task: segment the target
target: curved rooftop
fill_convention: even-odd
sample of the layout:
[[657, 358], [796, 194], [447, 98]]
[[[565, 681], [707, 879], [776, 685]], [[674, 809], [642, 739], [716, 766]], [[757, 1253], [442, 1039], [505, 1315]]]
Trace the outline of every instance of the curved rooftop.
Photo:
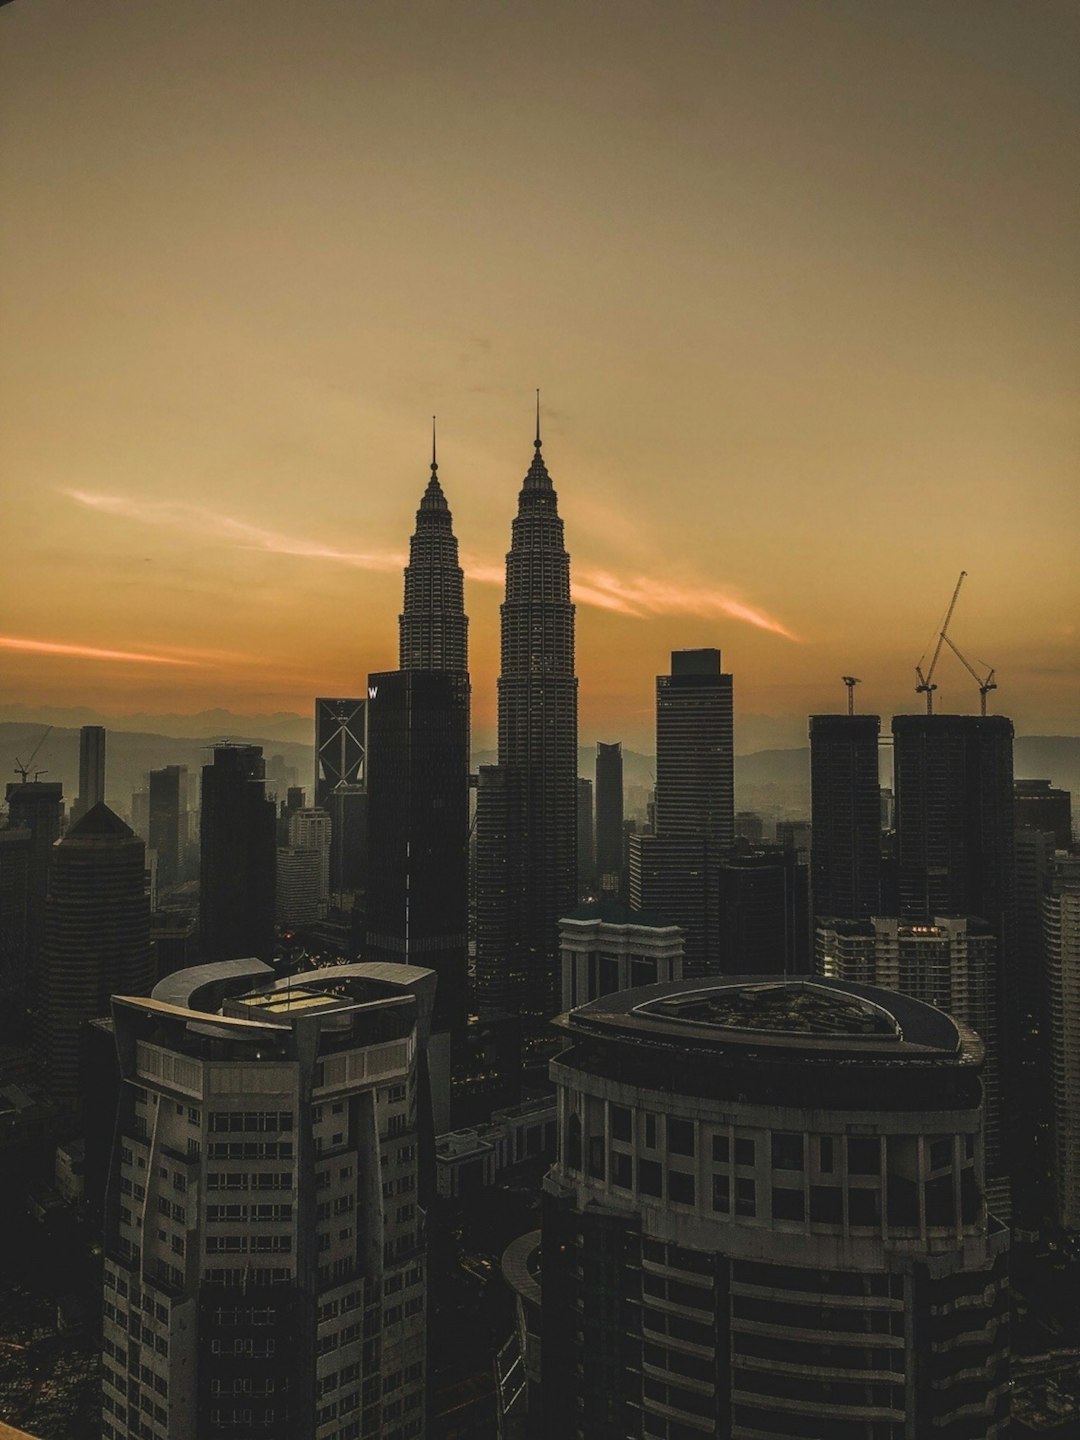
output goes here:
[[614, 993], [583, 1005], [555, 1022], [573, 1034], [606, 1036], [669, 1049], [757, 1052], [760, 1058], [787, 1053], [898, 1062], [929, 1058], [964, 1065], [980, 1064], [984, 1047], [976, 1034], [948, 1014], [918, 1000], [876, 987], [816, 977], [742, 976], [665, 983]]

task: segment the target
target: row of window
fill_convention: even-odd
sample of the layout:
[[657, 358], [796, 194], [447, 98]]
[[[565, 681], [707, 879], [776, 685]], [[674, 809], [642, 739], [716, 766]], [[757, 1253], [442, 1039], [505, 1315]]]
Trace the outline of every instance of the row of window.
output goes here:
[[252, 1132], [275, 1133], [293, 1131], [294, 1118], [292, 1112], [270, 1111], [228, 1111], [226, 1112], [210, 1112], [208, 1128], [211, 1133]]

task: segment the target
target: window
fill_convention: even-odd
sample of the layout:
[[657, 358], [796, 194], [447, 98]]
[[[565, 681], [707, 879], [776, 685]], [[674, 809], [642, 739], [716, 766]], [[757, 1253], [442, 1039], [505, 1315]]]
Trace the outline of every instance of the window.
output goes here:
[[819, 1169], [824, 1174], [833, 1173], [834, 1163], [833, 1141], [832, 1137], [820, 1137], [819, 1142]]
[[953, 1157], [953, 1145], [951, 1136], [931, 1141], [929, 1149], [930, 1161], [930, 1169], [934, 1171], [952, 1166]]
[[839, 1186], [824, 1186], [810, 1185], [810, 1218], [812, 1222], [827, 1224], [843, 1224], [842, 1192]]
[[735, 1138], [735, 1162], [737, 1166], [745, 1166], [752, 1167], [755, 1163], [755, 1143], [752, 1139], [744, 1138]]
[[801, 1134], [774, 1132], [771, 1137], [772, 1169], [803, 1170], [803, 1138]]
[[611, 1155], [611, 1181], [614, 1186], [626, 1189], [632, 1189], [632, 1161], [630, 1156], [624, 1153], [613, 1151]]
[[571, 1113], [568, 1123], [565, 1161], [567, 1168], [580, 1171], [582, 1159], [582, 1129], [579, 1115]]
[[717, 1134], [712, 1137], [712, 1159], [714, 1164], [729, 1164], [730, 1152], [729, 1138], [727, 1134]]
[[739, 1177], [736, 1181], [736, 1215], [744, 1217], [754, 1217], [756, 1213], [756, 1188], [755, 1181]]
[[644, 1144], [645, 1148], [653, 1150], [657, 1149], [657, 1132], [656, 1115], [646, 1112], [643, 1117]]
[[878, 1137], [852, 1137], [847, 1140], [848, 1166], [849, 1175], [880, 1175], [880, 1142]]
[[712, 1178], [712, 1207], [714, 1211], [726, 1214], [730, 1213], [730, 1178], [727, 1173], [714, 1174]]
[[692, 1157], [695, 1153], [695, 1143], [694, 1124], [691, 1120], [669, 1117], [667, 1123], [667, 1136], [669, 1153]]
[[612, 1139], [622, 1142], [630, 1142], [632, 1137], [631, 1120], [632, 1120], [631, 1111], [627, 1108], [613, 1104], [609, 1106], [609, 1111]]
[[637, 1175], [637, 1187], [639, 1193], [656, 1197], [662, 1197], [662, 1169], [658, 1162], [642, 1158], [638, 1160]]
[[677, 1171], [668, 1170], [668, 1197], [671, 1202], [691, 1205], [695, 1205], [695, 1180], [693, 1175]]
[[848, 1197], [849, 1221], [852, 1226], [878, 1226], [880, 1222], [880, 1192], [875, 1189], [850, 1189]]
[[804, 1217], [804, 1199], [802, 1191], [775, 1186], [772, 1190], [772, 1216], [774, 1220], [802, 1221]]

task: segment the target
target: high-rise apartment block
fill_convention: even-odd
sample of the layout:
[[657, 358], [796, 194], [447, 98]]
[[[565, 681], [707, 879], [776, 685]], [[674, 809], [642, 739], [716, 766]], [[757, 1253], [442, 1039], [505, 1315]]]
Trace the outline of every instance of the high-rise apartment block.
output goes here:
[[[501, 668], [498, 683], [498, 758], [502, 781], [478, 790], [477, 879], [477, 986], [481, 1006], [503, 1005], [526, 1014], [549, 1016], [558, 1008], [558, 922], [577, 902], [577, 681], [574, 669], [574, 608], [570, 596], [569, 560], [555, 492], [543, 458], [538, 422], [532, 462], [521, 489], [507, 561], [505, 600], [501, 608]], [[493, 834], [505, 835], [506, 862], [478, 853]], [[510, 806], [501, 816], [480, 812], [498, 800]], [[501, 874], [496, 893], [480, 893], [496, 870]]]
[[48, 876], [54, 845], [60, 835], [63, 821], [63, 788], [59, 782], [25, 781], [7, 784], [9, 828], [29, 832], [25, 924], [25, 973], [31, 995], [35, 982], [36, 963], [42, 940]]
[[597, 742], [595, 765], [595, 802], [596, 870], [601, 894], [621, 895], [624, 887], [624, 788], [622, 742], [607, 743]]
[[319, 857], [318, 900], [325, 916], [331, 893], [331, 868], [332, 820], [328, 812], [317, 807], [306, 807], [301, 804], [289, 812], [287, 836], [289, 847], [317, 852]]
[[109, 1015], [111, 995], [118, 993], [148, 993], [154, 977], [150, 939], [150, 904], [146, 889], [144, 842], [101, 801], [83, 815], [54, 847], [50, 869], [35, 999], [34, 1045], [43, 1078], [56, 1102], [65, 1107], [74, 1107], [82, 1094], [80, 1062], [87, 1022]]
[[578, 887], [580, 896], [586, 896], [594, 885], [596, 872], [595, 857], [593, 781], [579, 776], [577, 783], [577, 837]]
[[881, 912], [881, 828], [878, 753], [880, 717], [871, 715], [819, 715], [810, 717], [811, 783], [811, 892], [814, 917], [866, 919]]
[[416, 967], [348, 965], [274, 981], [267, 965], [235, 959], [173, 974], [144, 999], [121, 996], [113, 1004], [122, 1083], [105, 1218], [103, 1440], [218, 1440], [259, 1435], [272, 1440], [409, 1440], [425, 1431], [426, 1259], [418, 1191], [419, 1149], [431, 1141], [423, 1056], [435, 977]]
[[570, 1046], [551, 1065], [558, 1098], [559, 1156], [545, 1182], [541, 1280], [544, 1434], [606, 1440], [622, 1436], [901, 1439], [910, 1436], [997, 1440], [1009, 1425], [1007, 1230], [987, 1217], [984, 1201], [979, 1038], [966, 1026], [931, 1006], [870, 986], [774, 979], [697, 981], [607, 995], [559, 1020]]
[[202, 770], [200, 909], [200, 946], [204, 959], [232, 959], [251, 955], [269, 961], [274, 953], [276, 816], [274, 802], [266, 797], [263, 751], [258, 745], [224, 744], [215, 747], [213, 763]]

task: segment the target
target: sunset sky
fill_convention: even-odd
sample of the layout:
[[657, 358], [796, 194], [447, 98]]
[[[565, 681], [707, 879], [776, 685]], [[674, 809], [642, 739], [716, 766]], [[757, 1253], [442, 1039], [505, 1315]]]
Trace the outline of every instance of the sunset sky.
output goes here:
[[[1079, 733], [1080, 204], [1076, 5], [1055, 0], [277, 0], [16, 0], [0, 7], [0, 442], [5, 524], [0, 586], [0, 701], [130, 712], [309, 710], [314, 694], [356, 693], [368, 671], [395, 665], [403, 557], [427, 474], [430, 416], [438, 413], [440, 470], [466, 567], [477, 743], [492, 735], [503, 556], [531, 446], [534, 387], [543, 388], [545, 457], [559, 496], [576, 589], [581, 736], [651, 746], [654, 678], [674, 647], [720, 645], [747, 733], [798, 744], [808, 713], [844, 706], [843, 673], [861, 676], [861, 709], [913, 710], [913, 666], [930, 642], [961, 568], [969, 572], [951, 631], [959, 647], [999, 673], [993, 704], [1026, 733]], [[976, 709], [975, 685], [950, 655], [940, 662], [940, 709]]]

